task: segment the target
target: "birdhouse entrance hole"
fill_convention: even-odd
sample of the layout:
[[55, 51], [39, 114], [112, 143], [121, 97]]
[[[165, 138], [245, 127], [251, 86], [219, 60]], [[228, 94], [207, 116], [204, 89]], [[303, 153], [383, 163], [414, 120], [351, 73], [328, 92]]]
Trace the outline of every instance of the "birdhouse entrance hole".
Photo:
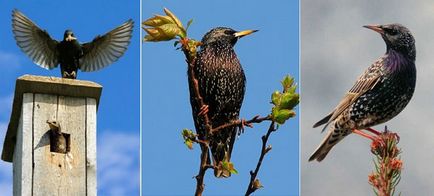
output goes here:
[[65, 133], [61, 133], [61, 135], [59, 135], [51, 133], [50, 136], [50, 152], [53, 152], [65, 154], [69, 152], [70, 152], [70, 134]]

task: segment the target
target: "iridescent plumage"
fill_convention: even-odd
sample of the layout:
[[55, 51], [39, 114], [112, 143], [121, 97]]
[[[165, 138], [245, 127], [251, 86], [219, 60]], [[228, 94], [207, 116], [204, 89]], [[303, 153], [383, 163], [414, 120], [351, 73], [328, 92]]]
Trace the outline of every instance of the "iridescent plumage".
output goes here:
[[390, 24], [388, 25], [364, 26], [380, 33], [387, 46], [386, 54], [373, 63], [358, 79], [354, 85], [344, 97], [335, 109], [328, 115], [313, 126], [316, 127], [325, 124], [324, 131], [329, 124], [330, 126], [329, 131], [320, 145], [310, 157], [309, 161], [315, 160], [322, 161], [331, 149], [335, 145], [354, 130], [362, 130], [385, 122], [391, 119], [401, 112], [409, 102], [412, 97], [415, 88], [416, 80], [416, 73], [415, 60], [416, 56], [415, 41], [409, 30], [405, 27], [399, 24]]

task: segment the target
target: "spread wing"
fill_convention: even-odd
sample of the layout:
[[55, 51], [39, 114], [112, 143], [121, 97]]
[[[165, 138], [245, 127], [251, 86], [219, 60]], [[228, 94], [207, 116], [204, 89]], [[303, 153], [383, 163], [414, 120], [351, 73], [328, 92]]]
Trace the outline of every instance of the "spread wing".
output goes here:
[[381, 78], [382, 74], [379, 68], [381, 67], [383, 62], [383, 58], [381, 58], [372, 65], [361, 75], [353, 86], [345, 95], [334, 110], [324, 118], [316, 123], [313, 127], [317, 127], [321, 125], [326, 124], [326, 126], [334, 120], [355, 102], [358, 98], [369, 90], [374, 88], [378, 82]]
[[133, 22], [131, 19], [126, 22], [102, 36], [95, 37], [93, 41], [88, 43], [83, 44], [83, 52], [84, 56], [80, 60], [80, 69], [85, 72], [96, 71], [105, 67], [111, 64], [119, 59], [123, 55], [127, 48], [130, 42], [132, 36]]
[[12, 30], [17, 44], [21, 49], [26, 54], [31, 58], [33, 62], [43, 68], [47, 69], [51, 69], [55, 68], [58, 64], [58, 54], [57, 47], [58, 41], [52, 39], [46, 31], [41, 29], [28, 18], [24, 14], [17, 10], [12, 10]]

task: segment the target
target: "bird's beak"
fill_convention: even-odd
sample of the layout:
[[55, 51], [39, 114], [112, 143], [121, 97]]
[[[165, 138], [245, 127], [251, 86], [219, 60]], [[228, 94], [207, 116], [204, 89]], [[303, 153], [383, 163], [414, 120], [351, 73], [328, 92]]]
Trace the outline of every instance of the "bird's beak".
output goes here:
[[70, 41], [75, 40], [77, 39], [70, 34], [69, 33], [65, 39], [66, 41]]
[[381, 34], [384, 34], [384, 30], [382, 29], [380, 25], [364, 25], [366, 26], [362, 26], [364, 27], [372, 30], [377, 32]]
[[46, 120], [48, 121], [45, 122], [49, 125], [50, 129], [56, 129], [57, 127], [53, 121]]
[[241, 31], [234, 33], [234, 36], [240, 38], [258, 31], [259, 30], [243, 30], [245, 31]]

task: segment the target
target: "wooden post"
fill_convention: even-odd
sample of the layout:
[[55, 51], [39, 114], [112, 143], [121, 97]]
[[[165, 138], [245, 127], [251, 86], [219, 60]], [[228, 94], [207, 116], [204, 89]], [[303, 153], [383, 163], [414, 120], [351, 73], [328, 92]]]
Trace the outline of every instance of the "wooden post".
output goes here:
[[[17, 79], [11, 117], [6, 135], [2, 153], [2, 160], [13, 163], [13, 195], [44, 195], [96, 195], [96, 113], [102, 89], [100, 85], [92, 82], [68, 79], [25, 75]], [[47, 121], [55, 121], [60, 124], [60, 130], [66, 141], [66, 153], [52, 152], [50, 146], [55, 141], [50, 141], [51, 131]]]

